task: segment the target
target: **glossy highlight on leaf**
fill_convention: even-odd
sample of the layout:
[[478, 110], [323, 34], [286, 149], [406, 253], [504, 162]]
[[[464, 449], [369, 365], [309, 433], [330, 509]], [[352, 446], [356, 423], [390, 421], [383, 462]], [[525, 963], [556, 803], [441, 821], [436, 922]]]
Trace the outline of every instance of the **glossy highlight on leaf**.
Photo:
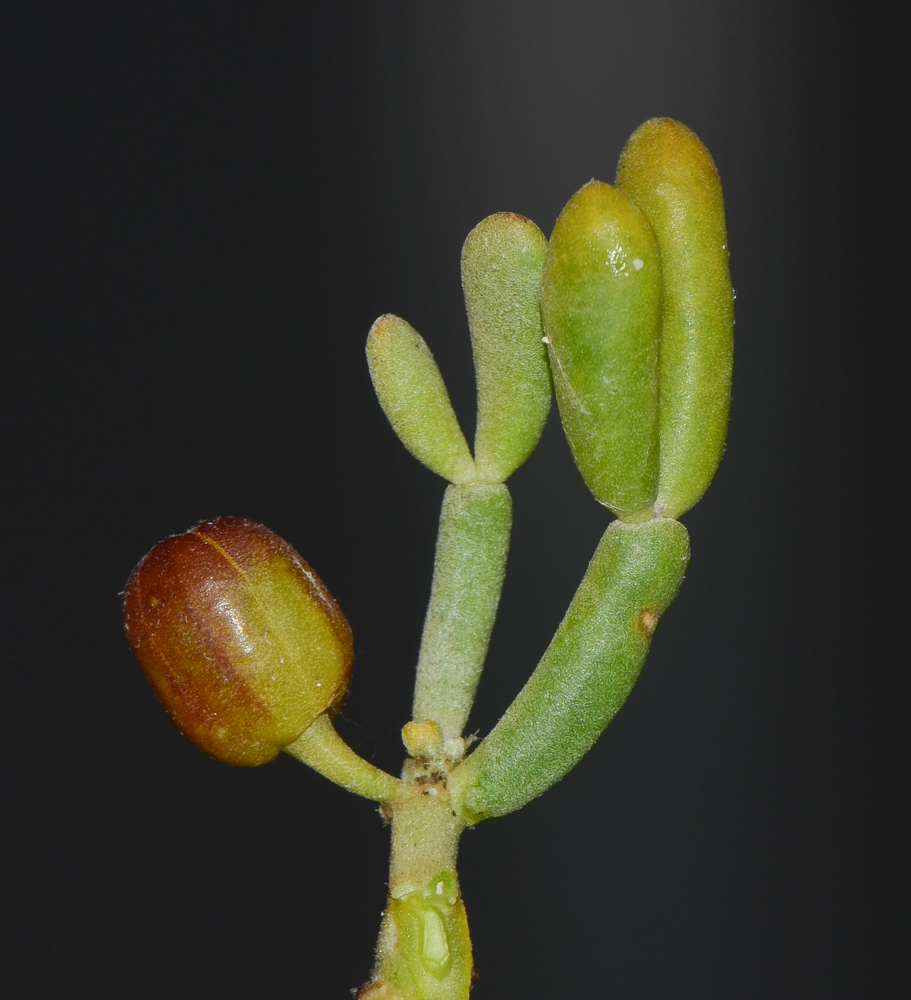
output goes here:
[[264, 526], [240, 518], [224, 517], [200, 523], [188, 532], [163, 540], [135, 567], [124, 594], [124, 625], [130, 645], [151, 687], [183, 734], [212, 757], [235, 765], [265, 764], [296, 739], [324, 712], [343, 700], [354, 652], [351, 632], [344, 615], [314, 571], [290, 545]]

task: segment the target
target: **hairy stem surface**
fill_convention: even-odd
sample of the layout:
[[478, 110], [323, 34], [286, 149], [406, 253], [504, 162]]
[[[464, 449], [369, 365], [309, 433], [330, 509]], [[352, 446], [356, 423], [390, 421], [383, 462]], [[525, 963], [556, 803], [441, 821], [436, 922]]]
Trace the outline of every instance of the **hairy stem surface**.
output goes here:
[[[416, 679], [413, 718], [418, 721], [431, 720], [439, 725], [445, 742], [458, 740], [468, 719], [484, 663], [500, 597], [505, 570], [512, 516], [510, 496], [506, 485], [474, 483], [448, 486], [441, 514], [432, 590], [423, 634]], [[450, 756], [461, 756], [460, 748]]]
[[446, 772], [436, 764], [408, 759], [404, 772], [405, 785], [400, 796], [383, 808], [392, 825], [392, 844], [388, 901], [381, 928], [372, 980], [359, 994], [363, 1000], [466, 1000], [471, 985], [472, 955], [466, 913], [459, 889], [456, 868], [458, 841], [464, 825], [453, 809], [446, 783]]

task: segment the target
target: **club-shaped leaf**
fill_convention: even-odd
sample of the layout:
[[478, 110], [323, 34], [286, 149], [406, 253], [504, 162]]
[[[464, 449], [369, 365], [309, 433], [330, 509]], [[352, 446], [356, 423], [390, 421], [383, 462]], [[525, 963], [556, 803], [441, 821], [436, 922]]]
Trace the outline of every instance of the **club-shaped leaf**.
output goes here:
[[677, 594], [690, 555], [687, 531], [680, 522], [661, 519], [633, 525], [616, 520], [606, 531], [561, 625], [535, 672], [491, 733], [455, 771], [449, 785], [453, 798], [460, 801], [465, 818], [471, 822], [517, 810], [562, 778], [592, 746], [630, 694], [643, 666], [657, 623]]
[[733, 348], [733, 295], [729, 273], [724, 206], [720, 180], [710, 153], [695, 134], [679, 122], [662, 117], [645, 123], [633, 133], [621, 155], [616, 182], [635, 202], [652, 224], [660, 250], [664, 288], [660, 353], [660, 468], [656, 512], [667, 517], [678, 517], [695, 504], [711, 482], [722, 456], [727, 430], [730, 401]]
[[592, 181], [575, 194], [558, 217], [547, 254], [542, 287], [542, 309], [555, 388], [563, 425], [577, 466], [595, 497], [627, 521], [650, 519], [658, 482], [658, 341], [661, 301], [661, 273], [658, 247], [647, 219], [624, 193], [605, 183]]
[[509, 212], [489, 216], [471, 231], [462, 251], [462, 280], [472, 340], [478, 397], [478, 409], [475, 454], [480, 479], [501, 483], [530, 456], [540, 438], [550, 407], [552, 388], [540, 311], [540, 287], [547, 241], [534, 222]]
[[370, 373], [379, 401], [393, 428], [408, 450], [426, 466], [453, 483], [469, 482], [476, 478], [475, 465], [454, 411], [440, 371], [425, 341], [406, 321], [393, 315], [383, 315], [375, 322], [368, 336], [367, 355]]

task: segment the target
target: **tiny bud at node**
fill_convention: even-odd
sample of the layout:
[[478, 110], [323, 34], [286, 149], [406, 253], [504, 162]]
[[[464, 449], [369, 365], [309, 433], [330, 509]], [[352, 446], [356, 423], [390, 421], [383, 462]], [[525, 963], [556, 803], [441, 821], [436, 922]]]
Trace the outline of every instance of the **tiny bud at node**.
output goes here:
[[416, 758], [437, 758], [441, 756], [443, 748], [442, 732], [438, 724], [430, 719], [422, 721], [411, 721], [405, 724], [402, 730], [402, 736], [404, 744], [410, 756]]

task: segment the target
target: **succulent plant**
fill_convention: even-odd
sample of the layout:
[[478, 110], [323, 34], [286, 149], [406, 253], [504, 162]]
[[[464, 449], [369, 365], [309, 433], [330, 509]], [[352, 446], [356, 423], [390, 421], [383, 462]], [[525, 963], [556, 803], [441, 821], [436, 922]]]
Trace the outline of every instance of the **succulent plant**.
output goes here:
[[[432, 588], [418, 662], [412, 717], [401, 731], [408, 755], [399, 779], [362, 760], [335, 732], [330, 716], [345, 695], [353, 648], [347, 621], [318, 578], [294, 549], [263, 526], [236, 518], [210, 520], [161, 543], [137, 566], [127, 586], [124, 607], [127, 635], [148, 680], [180, 730], [210, 755], [233, 764], [263, 764], [284, 750], [357, 794], [378, 801], [393, 830], [389, 888], [372, 977], [357, 995], [363, 1000], [466, 1000], [472, 979], [472, 948], [456, 870], [459, 836], [466, 827], [518, 809], [563, 777], [590, 748], [627, 698], [643, 666], [657, 625], [677, 594], [689, 560], [689, 537], [679, 518], [704, 494], [723, 453], [730, 399], [733, 311], [721, 187], [710, 154], [690, 129], [669, 119], [652, 119], [634, 133], [622, 153], [615, 186], [592, 180], [569, 199], [548, 242], [533, 222], [508, 212], [488, 217], [470, 232], [462, 253], [462, 276], [477, 377], [478, 417], [474, 448], [468, 446], [427, 343], [404, 319], [381, 315], [367, 337], [367, 358], [375, 390], [395, 432], [415, 458], [449, 482], [443, 503]], [[496, 726], [474, 748], [463, 733], [484, 663], [506, 567], [513, 508], [506, 480], [532, 453], [548, 416], [553, 386], [572, 455], [595, 499], [618, 516], [607, 528], [568, 611], [537, 667]]]

